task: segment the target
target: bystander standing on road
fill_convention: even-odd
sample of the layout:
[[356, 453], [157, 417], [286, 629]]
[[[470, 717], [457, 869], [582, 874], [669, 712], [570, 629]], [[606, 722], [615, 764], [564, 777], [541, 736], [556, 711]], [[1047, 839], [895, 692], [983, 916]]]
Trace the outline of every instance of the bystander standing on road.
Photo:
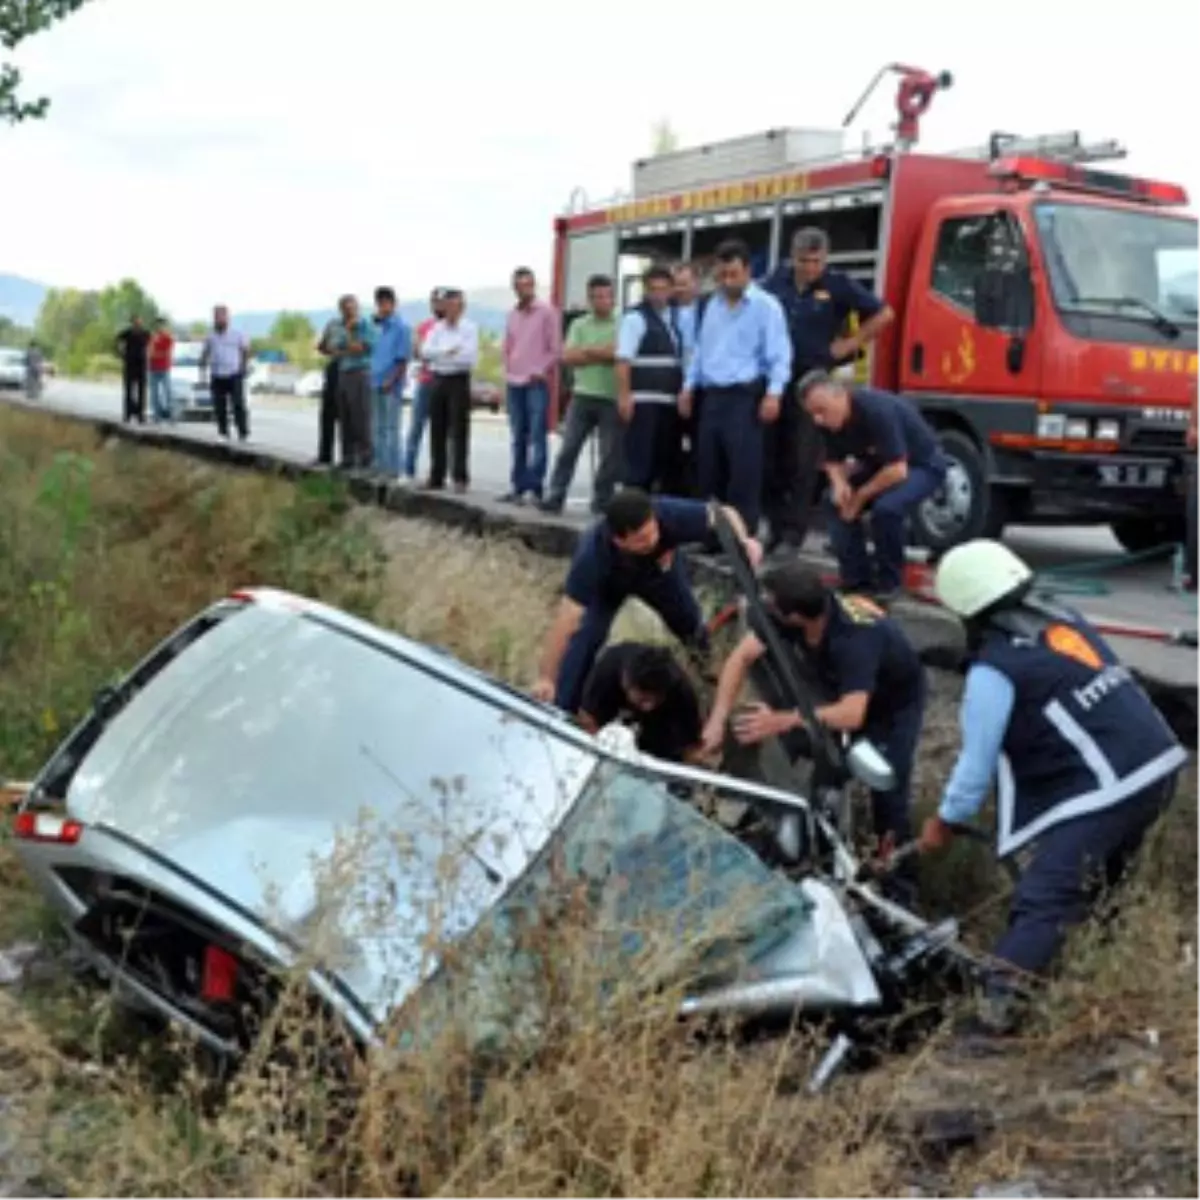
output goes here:
[[1197, 473], [1198, 403], [1197, 383], [1193, 382], [1191, 405], [1186, 440], [1188, 454], [1187, 465], [1185, 559], [1185, 591], [1197, 592], [1198, 552], [1197, 520]]
[[233, 420], [240, 441], [244, 443], [249, 439], [249, 425], [247, 412], [245, 383], [249, 357], [249, 342], [245, 335], [230, 327], [228, 307], [218, 304], [213, 311], [213, 329], [205, 339], [200, 359], [200, 371], [202, 378], [206, 369], [210, 376], [213, 405], [219, 436], [223, 439], [229, 438], [229, 410], [232, 409]]
[[175, 415], [170, 380], [174, 342], [168, 323], [165, 318], [159, 317], [155, 322], [154, 331], [149, 341], [148, 354], [151, 404], [154, 422], [174, 421]]
[[623, 481], [626, 486], [676, 495], [682, 451], [680, 414], [677, 405], [683, 378], [683, 346], [671, 303], [674, 281], [671, 270], [661, 263], [650, 266], [642, 276], [643, 300], [625, 312], [620, 323], [616, 356], [618, 407], [623, 426]]
[[470, 379], [478, 359], [478, 332], [473, 322], [464, 315], [465, 300], [459, 289], [447, 289], [444, 296], [445, 312], [424, 340], [420, 352], [423, 361], [429, 364], [435, 379], [430, 401], [430, 475], [423, 486], [425, 490], [440, 490], [444, 488], [447, 471], [449, 443], [453, 442], [453, 457], [449, 465], [456, 492], [465, 493], [469, 485], [469, 449], [471, 398]]
[[123, 421], [128, 422], [137, 421], [144, 424], [145, 418], [147, 375], [147, 356], [149, 333], [140, 316], [135, 314], [128, 325], [117, 334], [115, 341], [116, 352], [122, 363], [123, 401]]
[[371, 356], [371, 373], [373, 414], [372, 437], [375, 471], [394, 480], [401, 475], [401, 411], [407, 367], [412, 351], [411, 330], [396, 310], [396, 298], [393, 288], [382, 286], [375, 290], [376, 313], [375, 317], [376, 333]]
[[[429, 404], [435, 378], [430, 368], [423, 363], [419, 371], [411, 412], [405, 450], [404, 473], [409, 481], [415, 480], [421, 444], [429, 412]], [[430, 296], [431, 315], [420, 322], [416, 330], [415, 348], [416, 358], [420, 360], [420, 347], [444, 313], [445, 307], [445, 288], [438, 287], [433, 290]]]
[[573, 387], [560, 447], [551, 476], [548, 494], [542, 505], [543, 511], [561, 513], [576, 469], [578, 458], [589, 437], [595, 433], [599, 449], [591, 503], [592, 513], [601, 514], [613, 496], [620, 478], [623, 428], [617, 409], [617, 387], [614, 361], [617, 324], [614, 314], [614, 286], [610, 276], [593, 274], [587, 285], [589, 312], [576, 318], [570, 325], [562, 359], [573, 371]]
[[751, 534], [756, 533], [760, 518], [764, 456], [764, 427], [778, 420], [782, 396], [790, 379], [791, 349], [784, 312], [777, 299], [751, 281], [750, 252], [741, 241], [725, 241], [716, 252], [719, 289], [706, 306], [678, 405], [685, 420], [691, 415], [696, 388], [703, 388], [705, 397], [697, 435], [698, 490], [702, 498], [718, 498], [736, 507]]
[[511, 468], [510, 491], [501, 499], [510, 503], [523, 503], [528, 497], [539, 503], [542, 499], [548, 457], [547, 438], [550, 375], [559, 363], [561, 351], [561, 319], [556, 309], [536, 297], [536, 281], [532, 270], [521, 266], [514, 273], [511, 282], [518, 301], [508, 315], [503, 349], [507, 388], [507, 406], [511, 440]]
[[[712, 293], [701, 295], [699, 288], [699, 272], [695, 263], [680, 263], [674, 269], [674, 292], [672, 304], [676, 326], [680, 337], [685, 378], [695, 349], [696, 331]], [[680, 418], [680, 449], [677, 472], [671, 483], [671, 493], [686, 496], [697, 494], [697, 433], [703, 397], [701, 389], [693, 394], [691, 415], [686, 419]]]
[[341, 318], [330, 332], [330, 345], [338, 364], [338, 418], [341, 429], [341, 467], [347, 470], [370, 469], [374, 458], [372, 442], [371, 362], [375, 333], [372, 323], [361, 316], [357, 297], [347, 294], [338, 302]]
[[316, 348], [318, 353], [325, 358], [319, 416], [319, 444], [316, 465], [333, 465], [335, 433], [342, 443], [338, 461], [345, 461], [344, 432], [341, 428], [338, 410], [338, 362], [333, 346], [335, 330], [339, 322], [339, 317], [333, 317], [326, 323]]

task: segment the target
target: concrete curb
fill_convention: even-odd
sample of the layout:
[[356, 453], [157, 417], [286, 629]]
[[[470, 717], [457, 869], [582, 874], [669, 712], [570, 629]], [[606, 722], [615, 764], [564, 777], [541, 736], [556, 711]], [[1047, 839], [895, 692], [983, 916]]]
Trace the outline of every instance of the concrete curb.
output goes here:
[[[474, 536], [510, 538], [547, 557], [568, 558], [573, 552], [581, 529], [571, 522], [527, 509], [505, 507], [486, 499], [418, 491], [395, 484], [387, 485], [354, 478], [346, 480], [350, 495], [361, 505], [378, 507], [401, 516], [435, 522]], [[93, 427], [102, 439], [117, 438], [216, 463], [294, 479], [328, 476], [325, 470], [275, 452], [230, 443], [202, 440], [152, 426], [131, 426], [115, 420], [46, 407], [19, 397], [5, 397], [5, 402], [18, 409]], [[950, 671], [961, 670], [965, 649], [962, 628], [956, 619], [929, 604], [901, 600], [892, 609], [927, 666]], [[1197, 739], [1197, 688], [1161, 680], [1134, 670], [1177, 733], [1190, 747]], [[717, 560], [693, 554], [688, 559], [695, 582], [722, 596], [733, 598], [732, 574]], [[816, 566], [829, 567], [828, 561], [806, 555]]]

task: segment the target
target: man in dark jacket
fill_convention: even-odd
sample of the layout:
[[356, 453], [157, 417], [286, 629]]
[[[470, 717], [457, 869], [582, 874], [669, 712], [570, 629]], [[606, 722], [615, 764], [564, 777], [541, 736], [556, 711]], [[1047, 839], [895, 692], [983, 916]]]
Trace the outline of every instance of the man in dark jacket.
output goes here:
[[[791, 382], [778, 421], [766, 430], [763, 510], [770, 524], [769, 550], [782, 546], [799, 548], [808, 530], [810, 502], [815, 490], [819, 460], [819, 437], [796, 395], [795, 384], [813, 369], [828, 371], [850, 362], [894, 320], [892, 309], [850, 275], [828, 268], [829, 236], [817, 227], [800, 228], [792, 238], [790, 262], [781, 264], [763, 284], [778, 299], [786, 315], [793, 353]], [[857, 328], [849, 332], [852, 320]]]
[[116, 352], [122, 363], [123, 391], [123, 421], [128, 422], [135, 420], [144, 424], [147, 386], [147, 357], [150, 334], [139, 315], [133, 315], [129, 325], [119, 332], [115, 340]]

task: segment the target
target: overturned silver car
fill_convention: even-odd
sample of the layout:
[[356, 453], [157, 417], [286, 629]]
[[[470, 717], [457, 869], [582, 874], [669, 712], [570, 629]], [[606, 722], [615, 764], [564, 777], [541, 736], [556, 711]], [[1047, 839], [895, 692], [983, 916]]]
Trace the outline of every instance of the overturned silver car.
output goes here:
[[[586, 898], [597, 934], [588, 952], [603, 964], [603, 986], [662, 978], [645, 969], [650, 942], [671, 950], [673, 978], [686, 978], [680, 1016], [834, 1016], [838, 1032], [827, 1069], [928, 976], [969, 978], [975, 968], [951, 921], [933, 927], [858, 880], [861, 866], [829, 820], [796, 794], [640, 756], [619, 726], [591, 738], [559, 713], [427, 647], [317, 603], [276, 591], [254, 589], [212, 605], [156, 648], [118, 686], [106, 690], [36, 778], [15, 819], [17, 853], [74, 942], [126, 1002], [165, 1016], [214, 1050], [236, 1056], [254, 1035], [245, 1015], [269, 1005], [283, 973], [302, 967], [313, 993], [364, 1049], [378, 1043], [391, 1018], [418, 998], [430, 1021], [454, 1017], [474, 1040], [492, 1042], [516, 1026], [502, 999], [527, 961], [516, 945], [522, 918], [565, 889]], [[867, 747], [850, 758], [861, 773], [886, 772]]]

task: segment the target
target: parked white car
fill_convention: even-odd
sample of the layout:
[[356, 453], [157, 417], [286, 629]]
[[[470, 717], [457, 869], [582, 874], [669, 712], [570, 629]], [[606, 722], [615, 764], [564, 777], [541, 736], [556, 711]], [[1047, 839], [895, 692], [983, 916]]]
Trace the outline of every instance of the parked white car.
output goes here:
[[324, 382], [324, 372], [320, 370], [313, 370], [305, 373], [296, 381], [294, 388], [294, 395], [305, 398], [321, 398]]
[[211, 389], [207, 381], [201, 382], [199, 363], [204, 343], [197, 342], [180, 342], [175, 344], [170, 380], [171, 400], [175, 412], [180, 419], [212, 419], [213, 411]]
[[25, 352], [19, 349], [0, 348], [0, 388], [8, 388], [19, 389], [24, 386], [25, 374]]

